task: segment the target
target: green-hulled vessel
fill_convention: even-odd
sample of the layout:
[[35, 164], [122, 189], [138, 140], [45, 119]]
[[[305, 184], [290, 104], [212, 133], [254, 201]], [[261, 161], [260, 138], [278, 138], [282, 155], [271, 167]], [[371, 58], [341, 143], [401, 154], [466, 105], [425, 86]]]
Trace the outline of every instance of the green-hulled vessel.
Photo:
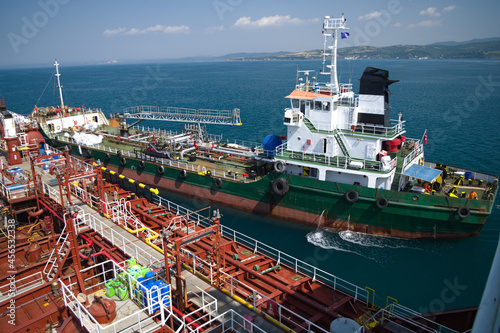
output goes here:
[[[388, 70], [367, 67], [361, 77], [359, 94], [354, 94], [351, 84], [338, 84], [336, 64], [338, 38], [348, 38], [345, 18], [325, 17], [323, 25], [324, 47], [323, 67], [320, 71], [298, 70], [295, 89], [287, 96], [291, 106], [284, 111], [284, 123], [287, 127], [287, 136], [268, 136], [262, 144], [236, 142], [207, 134], [204, 126], [209, 123], [240, 125], [239, 110], [199, 110], [143, 106], [131, 107], [109, 121], [100, 110], [81, 110], [64, 106], [61, 93], [61, 108], [36, 108], [32, 115], [38, 122], [47, 141], [55, 147], [62, 147], [83, 158], [91, 158], [117, 173], [155, 187], [197, 197], [236, 208], [282, 218], [288, 221], [385, 236], [407, 238], [454, 238], [478, 235], [492, 209], [497, 191], [498, 177], [466, 169], [426, 161], [424, 156], [425, 132], [421, 139], [406, 138], [405, 123], [400, 112], [395, 120], [390, 120], [389, 85], [398, 81], [390, 80]], [[141, 127], [136, 124], [145, 119], [187, 122], [183, 133]], [[128, 125], [126, 119], [138, 119], [136, 123]], [[135, 185], [139, 194], [142, 187]]]

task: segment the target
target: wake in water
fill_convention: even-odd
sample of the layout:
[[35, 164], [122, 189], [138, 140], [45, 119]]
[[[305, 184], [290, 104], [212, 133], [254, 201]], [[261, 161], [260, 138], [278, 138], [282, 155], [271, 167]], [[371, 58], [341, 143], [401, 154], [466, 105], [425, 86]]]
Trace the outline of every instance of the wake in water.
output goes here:
[[373, 260], [379, 263], [390, 257], [389, 252], [384, 250], [402, 249], [423, 250], [421, 247], [416, 246], [415, 242], [410, 240], [390, 238], [365, 234], [347, 230], [345, 231], [338, 231], [318, 228], [317, 230], [309, 232], [306, 236], [308, 242], [314, 245], [327, 250], [334, 250], [351, 253]]

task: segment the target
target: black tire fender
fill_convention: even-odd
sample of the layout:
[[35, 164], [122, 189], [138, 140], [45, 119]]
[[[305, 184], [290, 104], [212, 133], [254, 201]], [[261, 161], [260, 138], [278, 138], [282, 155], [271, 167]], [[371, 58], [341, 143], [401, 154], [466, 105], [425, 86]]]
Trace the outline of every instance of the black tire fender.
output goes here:
[[344, 196], [346, 200], [350, 203], [352, 203], [356, 202], [359, 198], [359, 194], [353, 189], [349, 189], [349, 190], [345, 192]]
[[462, 219], [464, 219], [470, 216], [470, 209], [468, 207], [462, 206], [458, 208], [456, 212], [458, 216]]
[[125, 166], [127, 162], [125, 158], [123, 157], [121, 157], [120, 160], [120, 165]]
[[222, 180], [219, 178], [214, 178], [214, 184], [217, 188], [221, 188], [223, 184]]
[[187, 171], [183, 169], [183, 171], [182, 169], [179, 173], [179, 177], [182, 179], [185, 179], [187, 176]]
[[138, 162], [138, 167], [142, 169], [145, 167], [145, 162], [142, 160]]
[[289, 190], [289, 184], [287, 180], [283, 178], [278, 178], [274, 180], [272, 184], [272, 189], [275, 194], [281, 196], [285, 195]]
[[159, 165], [157, 168], [157, 172], [160, 174], [163, 174], [165, 170], [163, 165]]
[[274, 163], [274, 170], [279, 173], [283, 173], [285, 171], [286, 167], [285, 162], [280, 160], [279, 160], [275, 162]]
[[105, 159], [108, 160], [109, 160], [111, 156], [110, 155], [109, 153], [105, 153]]
[[378, 198], [377, 197], [376, 204], [379, 209], [385, 209], [388, 205], [389, 203], [387, 199], [382, 197]]

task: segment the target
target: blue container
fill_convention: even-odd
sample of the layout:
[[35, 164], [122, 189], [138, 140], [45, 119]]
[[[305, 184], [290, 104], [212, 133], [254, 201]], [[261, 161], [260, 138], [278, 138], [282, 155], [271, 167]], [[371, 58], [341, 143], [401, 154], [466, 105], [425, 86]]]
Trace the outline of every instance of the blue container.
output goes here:
[[464, 177], [465, 179], [470, 180], [472, 177], [472, 172], [467, 171], [466, 173], [465, 171]]

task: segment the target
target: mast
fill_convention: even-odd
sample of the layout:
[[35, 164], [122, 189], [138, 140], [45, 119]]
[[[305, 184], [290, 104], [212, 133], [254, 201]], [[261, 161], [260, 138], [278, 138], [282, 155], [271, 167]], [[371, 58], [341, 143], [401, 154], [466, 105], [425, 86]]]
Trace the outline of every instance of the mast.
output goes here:
[[[323, 27], [324, 44], [323, 59], [323, 69], [322, 74], [326, 75], [330, 75], [330, 85], [332, 92], [338, 94], [339, 92], [339, 88], [337, 70], [337, 56], [338, 34], [339, 30], [346, 30], [348, 29], [345, 25], [346, 20], [343, 13], [341, 18], [334, 19], [329, 16], [325, 16]], [[330, 70], [329, 72], [325, 72], [324, 69], [327, 57], [331, 57], [330, 61], [330, 65], [326, 65]], [[328, 40], [330, 37], [332, 38], [331, 45], [327, 47], [328, 43]]]
[[57, 82], [59, 91], [61, 104], [61, 108], [65, 107], [64, 106], [64, 104], [62, 92], [62, 87], [60, 83], [60, 74], [58, 70], [59, 63], [58, 65], [57, 59], [55, 59], [55, 63], [54, 65], [56, 69], [56, 74], [55, 74], [57, 78]]

